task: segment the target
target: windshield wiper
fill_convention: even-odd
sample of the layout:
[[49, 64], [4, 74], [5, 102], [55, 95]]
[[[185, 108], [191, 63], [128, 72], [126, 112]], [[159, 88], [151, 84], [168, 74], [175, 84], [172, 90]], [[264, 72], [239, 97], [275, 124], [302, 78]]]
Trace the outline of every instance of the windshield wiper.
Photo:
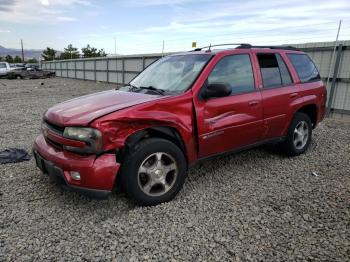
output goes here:
[[153, 86], [141, 86], [137, 88], [144, 89], [145, 89], [149, 90], [154, 91], [161, 95], [164, 95], [165, 90], [158, 88], [157, 88]]
[[126, 87], [131, 87], [127, 90], [130, 92], [131, 90], [131, 92], [135, 90], [135, 89], [139, 89], [139, 88], [133, 85], [129, 84], [122, 86], [118, 88], [115, 89], [118, 90], [121, 88]]

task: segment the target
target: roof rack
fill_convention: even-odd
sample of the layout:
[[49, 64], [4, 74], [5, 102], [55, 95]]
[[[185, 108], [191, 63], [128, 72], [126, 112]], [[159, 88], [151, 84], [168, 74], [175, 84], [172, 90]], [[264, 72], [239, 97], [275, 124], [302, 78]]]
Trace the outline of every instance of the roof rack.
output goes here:
[[282, 46], [284, 45], [276, 46], [256, 46], [248, 44], [243, 44], [235, 48], [238, 49], [243, 49], [260, 48], [277, 49], [287, 50], [300, 51], [299, 49], [293, 46]]
[[208, 48], [207, 52], [208, 51], [210, 51], [212, 47], [225, 46], [231, 45], [235, 45], [237, 46], [236, 49], [245, 49], [260, 48], [277, 49], [290, 50], [297, 51], [301, 51], [295, 47], [291, 46], [282, 46], [284, 45], [276, 46], [255, 46], [250, 44], [244, 43], [231, 43], [227, 44], [221, 44], [211, 45], [203, 47], [197, 48], [191, 51], [201, 51], [204, 49]]
[[206, 46], [198, 48], [197, 48], [191, 51], [201, 51], [206, 48], [208, 48], [209, 52], [212, 47], [223, 46], [234, 45], [239, 46], [243, 46], [247, 45], [251, 46], [249, 44], [239, 43], [230, 43], [226, 44], [219, 44]]

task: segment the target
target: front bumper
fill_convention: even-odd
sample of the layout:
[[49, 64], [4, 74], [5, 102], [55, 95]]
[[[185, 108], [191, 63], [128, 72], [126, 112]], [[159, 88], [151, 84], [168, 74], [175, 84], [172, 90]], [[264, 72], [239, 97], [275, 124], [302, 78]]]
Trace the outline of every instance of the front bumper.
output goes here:
[[[62, 182], [69, 190], [78, 192], [87, 195], [95, 197], [107, 197], [112, 191], [120, 165], [116, 160], [116, 155], [107, 153], [97, 157], [94, 155], [83, 156], [69, 152], [58, 150], [47, 143], [42, 134], [35, 139], [33, 150], [37, 166], [41, 169], [41, 171]], [[80, 180], [74, 180], [69, 173], [72, 171], [79, 172], [80, 176]]]

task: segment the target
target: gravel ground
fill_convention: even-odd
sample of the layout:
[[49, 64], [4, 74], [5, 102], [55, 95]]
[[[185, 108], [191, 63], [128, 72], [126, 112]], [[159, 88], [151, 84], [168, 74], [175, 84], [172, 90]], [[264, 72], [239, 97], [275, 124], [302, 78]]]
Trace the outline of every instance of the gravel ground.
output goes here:
[[[318, 260], [325, 261], [350, 261], [350, 123], [328, 120], [322, 123], [314, 132], [310, 150], [302, 156], [291, 158], [282, 157], [270, 148], [260, 148], [229, 156], [221, 157], [198, 165], [190, 169], [188, 178], [181, 193], [171, 202], [148, 208], [137, 207], [122, 194], [115, 194], [106, 200], [95, 200], [62, 190], [36, 168], [33, 160], [17, 164], [0, 165], [0, 261], [55, 260], [97, 260], [135, 261], [142, 260], [161, 260], [272, 261]], [[0, 121], [1, 125], [0, 150], [10, 147], [18, 147], [31, 150], [32, 141], [39, 132], [40, 121], [45, 109], [56, 103], [77, 96], [114, 87], [107, 84], [56, 78], [43, 80], [0, 80]]]

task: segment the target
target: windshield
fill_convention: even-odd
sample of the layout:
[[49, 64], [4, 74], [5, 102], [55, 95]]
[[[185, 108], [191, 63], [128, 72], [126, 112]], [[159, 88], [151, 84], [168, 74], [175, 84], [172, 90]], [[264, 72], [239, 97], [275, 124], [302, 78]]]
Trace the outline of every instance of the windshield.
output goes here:
[[170, 56], [162, 58], [152, 64], [139, 74], [135, 79], [130, 82], [130, 85], [134, 87], [150, 87], [163, 90], [164, 92], [171, 93], [179, 93], [187, 90], [197, 77], [205, 65], [212, 56], [209, 54], [195, 54], [187, 55], [182, 55]]

